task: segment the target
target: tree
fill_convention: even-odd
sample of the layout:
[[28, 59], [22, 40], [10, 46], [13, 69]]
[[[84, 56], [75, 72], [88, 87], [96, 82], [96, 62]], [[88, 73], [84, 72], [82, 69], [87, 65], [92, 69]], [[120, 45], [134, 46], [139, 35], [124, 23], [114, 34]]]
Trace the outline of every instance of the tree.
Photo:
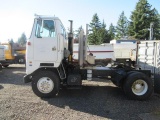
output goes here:
[[97, 45], [102, 43], [103, 41], [100, 39], [99, 38], [98, 34], [99, 36], [99, 29], [101, 28], [101, 24], [99, 20], [99, 18], [97, 14], [98, 13], [94, 14], [91, 22], [89, 26], [91, 28], [90, 31], [91, 32], [88, 36], [88, 40], [89, 44], [93, 44]]
[[158, 25], [154, 26], [154, 32], [157, 40], [158, 36], [159, 22], [158, 13], [155, 9], [151, 9], [151, 5], [149, 4], [147, 0], [139, 0], [139, 1], [136, 5], [136, 7], [134, 11], [132, 13], [131, 18], [130, 16], [131, 21], [129, 27], [129, 35], [132, 36], [136, 39], [149, 39], [149, 33], [150, 23], [152, 23], [152, 22], [157, 24], [158, 22]]
[[92, 18], [92, 20], [89, 26], [93, 29], [93, 28], [97, 29], [101, 27], [101, 24], [97, 13], [95, 13]]
[[98, 32], [98, 38], [100, 42], [101, 40], [101, 43], [109, 43], [108, 36], [108, 31], [106, 29], [106, 25], [104, 21], [103, 19], [103, 21], [100, 28], [99, 28], [97, 32]]
[[116, 39], [126, 38], [128, 35], [128, 22], [127, 18], [124, 13], [124, 11], [123, 11], [120, 16], [118, 22], [117, 21], [116, 31], [117, 35], [116, 33]]
[[7, 41], [11, 44], [15, 43], [14, 42], [14, 40], [11, 38], [11, 39]]
[[83, 29], [81, 25], [77, 30], [74, 31], [76, 39], [78, 37], [81, 30]]
[[101, 23], [97, 14], [94, 14], [91, 22], [89, 26], [91, 28], [90, 31], [90, 35], [89, 33], [88, 38], [89, 44], [93, 44], [98, 45], [103, 43], [107, 43], [109, 42], [108, 35], [108, 31], [106, 29], [106, 25], [104, 21], [105, 20], [101, 21], [103, 22]]
[[153, 24], [153, 39], [160, 40], [160, 16], [157, 10], [154, 8], [153, 11], [152, 9], [151, 20]]
[[111, 22], [108, 32], [108, 37], [109, 41], [114, 39], [115, 37], [115, 28]]
[[20, 38], [18, 38], [18, 42], [17, 43], [22, 46], [25, 46], [27, 39], [25, 33], [22, 33]]
[[74, 31], [74, 43], [79, 43], [78, 37], [80, 33], [81, 30], [83, 29], [81, 25], [77, 30]]

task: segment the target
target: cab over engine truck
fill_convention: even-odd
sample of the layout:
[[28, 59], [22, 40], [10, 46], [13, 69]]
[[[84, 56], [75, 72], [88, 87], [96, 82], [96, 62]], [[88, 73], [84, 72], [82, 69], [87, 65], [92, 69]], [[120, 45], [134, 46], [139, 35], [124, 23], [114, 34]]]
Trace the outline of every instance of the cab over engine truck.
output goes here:
[[[72, 25], [72, 21], [70, 21], [70, 31], [68, 35], [68, 41], [67, 39], [65, 30], [63, 25], [60, 19], [56, 17], [36, 16], [35, 18], [33, 27], [30, 39], [27, 41], [26, 58], [26, 74], [24, 77], [24, 83], [32, 82], [32, 87], [33, 91], [37, 96], [45, 98], [48, 97], [52, 97], [58, 94], [60, 87], [64, 85], [70, 87], [75, 86], [73, 87], [78, 87], [82, 85], [82, 80], [91, 80], [94, 78], [102, 77], [107, 79], [111, 78], [112, 82], [119, 87], [121, 87], [128, 98], [136, 100], [146, 100], [152, 95], [153, 91], [153, 83], [151, 79], [151, 72], [148, 70], [134, 70], [127, 68], [105, 67], [94, 67], [95, 59], [93, 55], [88, 55], [86, 51], [87, 41], [87, 31], [85, 36], [83, 29], [80, 33], [79, 38], [80, 43], [79, 44], [79, 55], [78, 62], [74, 63], [72, 58], [73, 52], [73, 45], [72, 38], [73, 40]], [[87, 30], [87, 26], [86, 29]]]

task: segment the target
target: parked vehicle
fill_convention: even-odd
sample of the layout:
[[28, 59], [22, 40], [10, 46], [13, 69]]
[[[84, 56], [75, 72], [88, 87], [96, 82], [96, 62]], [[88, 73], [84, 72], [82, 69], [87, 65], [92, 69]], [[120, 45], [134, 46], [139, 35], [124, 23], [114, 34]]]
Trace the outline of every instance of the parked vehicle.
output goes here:
[[[82, 29], [79, 36], [79, 39], [78, 62], [74, 63], [72, 55], [73, 55], [73, 40], [72, 21], [70, 21], [70, 31], [68, 35], [68, 42], [67, 40], [64, 27], [60, 19], [56, 17], [36, 16], [34, 23], [33, 28], [30, 39], [27, 41], [26, 60], [26, 74], [24, 77], [24, 83], [32, 82], [32, 87], [33, 91], [37, 96], [42, 97], [52, 97], [56, 95], [59, 91], [60, 87], [64, 85], [68, 87], [80, 87], [82, 84], [82, 80], [91, 80], [94, 78], [107, 78], [107, 79], [111, 78], [112, 82], [116, 85], [122, 88], [125, 93], [130, 99], [139, 100], [146, 100], [152, 95], [153, 91], [153, 82], [151, 79], [151, 70], [135, 70], [128, 68], [104, 67], [96, 67], [95, 62], [95, 57], [91, 54], [87, 55], [87, 33], [85, 36]], [[85, 32], [88, 33], [88, 31]]]
[[[103, 66], [103, 67], [108, 65], [108, 63], [112, 63], [111, 62], [116, 60], [115, 58], [113, 46], [112, 44], [104, 44], [100, 45], [88, 45], [87, 48], [87, 53], [85, 54], [93, 54], [93, 55], [95, 58], [95, 62], [96, 66]], [[78, 54], [79, 44], [73, 44], [73, 59], [74, 61], [78, 61]]]
[[[119, 40], [113, 41], [113, 39], [110, 43], [110, 44], [105, 43], [100, 45], [88, 45], [87, 48], [87, 54], [94, 54], [92, 55], [97, 57], [95, 57], [95, 61], [97, 66], [107, 66], [107, 64], [112, 62], [113, 60], [115, 64], [122, 64], [128, 66], [134, 66], [134, 65], [136, 61], [137, 44], [136, 40]], [[73, 58], [76, 62], [78, 59], [78, 52], [79, 44], [73, 44]]]
[[2, 62], [2, 66], [7, 67], [11, 64], [24, 64], [25, 62], [25, 58], [26, 48], [25, 47], [21, 47], [16, 43], [2, 43], [1, 46], [2, 44], [5, 48], [5, 61]]
[[110, 41], [110, 44], [113, 44], [114, 50], [116, 61], [116, 63], [120, 64], [119, 63], [129, 66], [134, 66], [136, 62], [136, 58], [137, 54], [136, 56], [137, 50], [137, 40], [114, 40]]
[[1, 45], [0, 46], [0, 72], [2, 69], [2, 62], [5, 61], [5, 52], [4, 51], [5, 47]]
[[2, 45], [0, 45], [0, 61], [6, 60], [5, 59], [5, 52], [4, 51], [5, 47]]
[[155, 90], [155, 92], [160, 93], [160, 40], [155, 41], [151, 40], [152, 41], [140, 41], [138, 45], [138, 52], [137, 63], [138, 67], [142, 70], [150, 70], [152, 74], [154, 82]]

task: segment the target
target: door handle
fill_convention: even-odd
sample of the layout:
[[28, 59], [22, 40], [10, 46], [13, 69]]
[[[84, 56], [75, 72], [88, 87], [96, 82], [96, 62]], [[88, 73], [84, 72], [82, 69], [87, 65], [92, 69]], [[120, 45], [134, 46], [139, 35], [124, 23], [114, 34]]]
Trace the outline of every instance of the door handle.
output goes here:
[[56, 49], [56, 47], [54, 47], [53, 46], [52, 51], [55, 51]]

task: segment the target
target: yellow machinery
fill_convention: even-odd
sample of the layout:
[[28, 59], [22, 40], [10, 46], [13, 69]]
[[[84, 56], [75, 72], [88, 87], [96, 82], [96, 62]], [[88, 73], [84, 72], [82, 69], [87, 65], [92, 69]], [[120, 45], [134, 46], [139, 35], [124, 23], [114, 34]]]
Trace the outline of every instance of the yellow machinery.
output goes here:
[[15, 43], [2, 43], [3, 46], [5, 46], [5, 59], [6, 61], [2, 63], [2, 66], [7, 67], [10, 65], [8, 64], [24, 64], [25, 62], [25, 58], [26, 48], [24, 47], [20, 47], [19, 44]]

